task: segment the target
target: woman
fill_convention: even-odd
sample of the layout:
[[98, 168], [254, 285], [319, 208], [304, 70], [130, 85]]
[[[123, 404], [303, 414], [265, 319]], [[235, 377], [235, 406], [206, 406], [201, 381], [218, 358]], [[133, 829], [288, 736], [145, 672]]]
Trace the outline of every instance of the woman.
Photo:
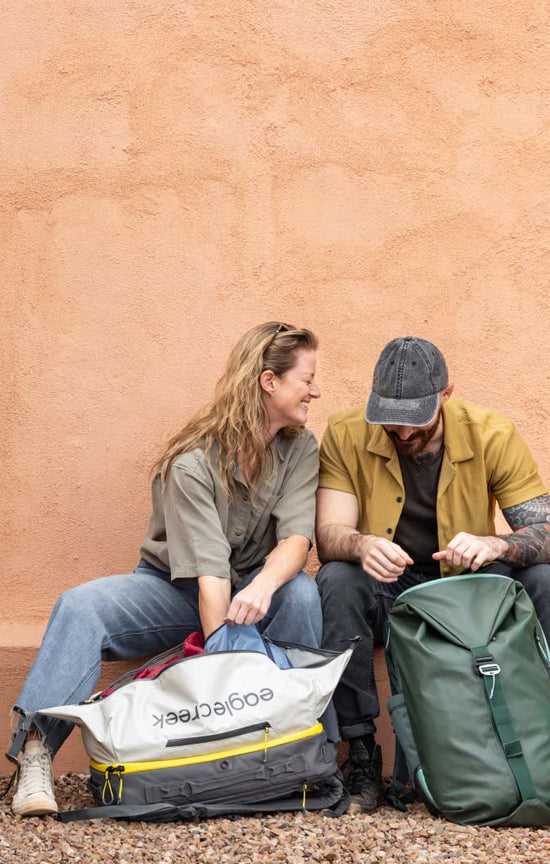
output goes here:
[[317, 647], [320, 643], [322, 626], [321, 609], [316, 584], [303, 571], [313, 531], [318, 465], [317, 442], [305, 427], [311, 400], [321, 396], [315, 380], [317, 340], [311, 331], [272, 321], [251, 329], [239, 340], [217, 385], [213, 402], [195, 415], [170, 443], [155, 467], [152, 488], [153, 509], [137, 568], [130, 574], [102, 578], [71, 589], [59, 598], [51, 617], [38, 655], [14, 708], [19, 720], [8, 756], [14, 759], [24, 749], [12, 809], [18, 815], [38, 815], [56, 812], [51, 759], [73, 727], [68, 722], [32, 715], [40, 708], [82, 701], [91, 695], [99, 676], [101, 660], [126, 660], [160, 652], [183, 641], [193, 630], [202, 629], [205, 637], [223, 623], [257, 624], [271, 637]]

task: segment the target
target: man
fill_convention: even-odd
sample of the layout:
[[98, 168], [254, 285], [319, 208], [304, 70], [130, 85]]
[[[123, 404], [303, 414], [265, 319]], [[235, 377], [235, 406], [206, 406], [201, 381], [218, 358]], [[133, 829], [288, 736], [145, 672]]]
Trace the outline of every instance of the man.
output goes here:
[[[350, 742], [350, 812], [368, 812], [376, 808], [381, 789], [381, 753], [374, 736], [379, 707], [373, 671], [373, 646], [381, 641], [384, 621], [396, 597], [407, 588], [432, 579], [468, 571], [487, 571], [510, 575], [522, 583], [532, 598], [545, 633], [550, 635], [550, 498], [528, 448], [511, 422], [495, 411], [477, 408], [450, 397], [453, 390], [442, 353], [432, 344], [422, 339], [407, 337], [393, 340], [384, 348], [375, 368], [372, 389], [365, 416], [363, 407], [332, 415], [322, 441], [316, 536], [319, 556], [323, 565], [318, 577], [324, 615], [324, 647], [341, 651], [359, 637], [355, 650], [334, 697], [342, 738]], [[495, 503], [499, 505], [512, 532], [496, 536], [494, 521]]]

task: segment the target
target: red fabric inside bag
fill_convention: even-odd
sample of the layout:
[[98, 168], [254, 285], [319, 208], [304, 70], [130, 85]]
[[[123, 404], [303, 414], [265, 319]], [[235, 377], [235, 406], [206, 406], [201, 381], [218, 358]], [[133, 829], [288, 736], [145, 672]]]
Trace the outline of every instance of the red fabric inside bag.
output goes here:
[[[180, 651], [158, 665], [141, 669], [132, 680], [138, 680], [155, 678], [161, 671], [176, 662], [184, 658], [204, 653], [204, 641], [203, 634], [199, 631], [195, 631], [188, 636], [182, 645]], [[100, 698], [106, 697], [116, 689], [114, 685], [101, 692]]]

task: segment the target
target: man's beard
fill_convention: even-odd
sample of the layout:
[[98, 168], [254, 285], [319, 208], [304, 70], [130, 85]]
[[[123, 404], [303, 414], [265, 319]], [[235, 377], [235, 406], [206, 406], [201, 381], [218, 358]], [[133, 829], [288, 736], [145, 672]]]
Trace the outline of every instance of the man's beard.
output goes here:
[[390, 431], [386, 430], [397, 451], [402, 455], [415, 457], [424, 452], [435, 435], [438, 429], [441, 412], [440, 408], [436, 417], [429, 426], [421, 427], [405, 441], [400, 438], [394, 430]]

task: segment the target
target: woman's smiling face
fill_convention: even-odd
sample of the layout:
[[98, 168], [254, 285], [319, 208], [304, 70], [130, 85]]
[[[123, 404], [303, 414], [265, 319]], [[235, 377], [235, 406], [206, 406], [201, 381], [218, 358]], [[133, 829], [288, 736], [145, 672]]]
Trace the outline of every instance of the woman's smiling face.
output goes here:
[[270, 431], [272, 435], [285, 426], [303, 426], [307, 423], [309, 406], [312, 399], [320, 398], [320, 391], [315, 380], [316, 366], [316, 352], [312, 350], [301, 350], [296, 353], [296, 361], [293, 367], [282, 377], [273, 376], [267, 388], [264, 403], [269, 417]]

